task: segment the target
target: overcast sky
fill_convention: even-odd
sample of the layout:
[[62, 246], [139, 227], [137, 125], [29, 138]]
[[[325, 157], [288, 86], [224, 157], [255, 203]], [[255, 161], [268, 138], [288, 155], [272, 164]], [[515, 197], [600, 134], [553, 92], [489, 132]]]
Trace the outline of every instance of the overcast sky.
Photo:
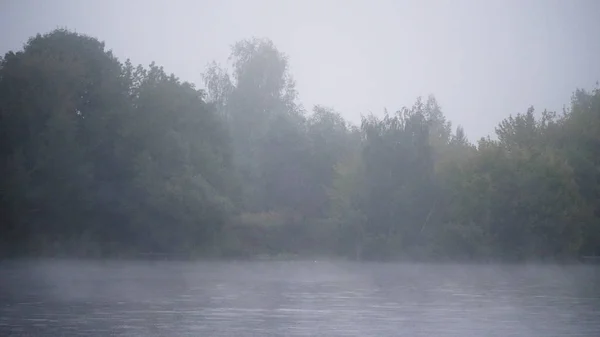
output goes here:
[[62, 26], [100, 38], [121, 59], [130, 58], [135, 63], [148, 64], [155, 61], [181, 78], [201, 85], [201, 74], [209, 61], [216, 60], [225, 65], [232, 43], [253, 36], [270, 38], [290, 59], [291, 71], [296, 80], [301, 101], [308, 110], [315, 104], [331, 106], [356, 123], [369, 111], [381, 115], [384, 107], [393, 110], [412, 104], [417, 96], [434, 94], [453, 125], [462, 124], [472, 140], [493, 132], [498, 121], [511, 114], [526, 111], [528, 106], [561, 110], [576, 87], [592, 89], [600, 76], [600, 0], [449, 0], [445, 1], [405, 0], [271, 0], [160, 1], [156, 0], [0, 0], [0, 53], [20, 48], [29, 36]]

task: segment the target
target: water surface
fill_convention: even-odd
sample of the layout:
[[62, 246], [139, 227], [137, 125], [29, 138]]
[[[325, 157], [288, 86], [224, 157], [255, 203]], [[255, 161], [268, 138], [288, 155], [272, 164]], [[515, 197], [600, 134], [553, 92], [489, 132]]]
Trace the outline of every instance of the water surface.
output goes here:
[[462, 336], [544, 336], [600, 336], [600, 268], [593, 266], [512, 265], [457, 265], [326, 262], [152, 262], [41, 260], [0, 263], [0, 336], [378, 336]]

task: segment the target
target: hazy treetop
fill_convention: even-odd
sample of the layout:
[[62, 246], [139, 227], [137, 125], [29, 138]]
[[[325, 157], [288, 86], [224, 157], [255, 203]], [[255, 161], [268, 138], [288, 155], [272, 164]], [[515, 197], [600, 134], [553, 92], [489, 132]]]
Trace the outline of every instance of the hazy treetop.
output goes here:
[[391, 110], [411, 103], [415, 96], [435, 93], [449, 120], [463, 125], [471, 140], [492, 132], [495, 125], [508, 114], [522, 111], [532, 104], [540, 111], [544, 108], [560, 110], [576, 87], [590, 88], [600, 77], [600, 63], [596, 62], [600, 51], [600, 2], [593, 0], [566, 1], [562, 0], [432, 1], [356, 0], [300, 1], [254, 0], [184, 1], [128, 1], [24, 0], [0, 2], [0, 52], [19, 49], [29, 36], [63, 26], [103, 39], [119, 58], [131, 57], [133, 62], [148, 64], [153, 61], [187, 80], [201, 84], [201, 74], [210, 60], [217, 59], [225, 64], [232, 43], [253, 36], [270, 38], [290, 59], [290, 69], [296, 80], [301, 102], [309, 109], [314, 104], [332, 106], [356, 123], [361, 113], [373, 112], [381, 116], [384, 106]]

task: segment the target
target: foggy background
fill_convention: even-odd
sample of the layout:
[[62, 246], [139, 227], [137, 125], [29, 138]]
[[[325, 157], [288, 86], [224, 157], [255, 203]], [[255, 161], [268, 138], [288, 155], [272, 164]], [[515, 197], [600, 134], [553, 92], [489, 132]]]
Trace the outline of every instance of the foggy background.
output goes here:
[[290, 71], [296, 80], [301, 102], [308, 111], [317, 103], [333, 107], [349, 120], [358, 123], [362, 114], [382, 115], [384, 107], [391, 111], [413, 103], [416, 96], [435, 94], [452, 125], [463, 125], [471, 141], [492, 133], [498, 122], [509, 114], [524, 112], [532, 104], [539, 113], [545, 108], [561, 111], [575, 88], [592, 88], [600, 75], [600, 38], [600, 1], [590, 0], [467, 1], [463, 0], [433, 1], [356, 0], [298, 1], [235, 0], [205, 1], [151, 1], [1, 0], [0, 5], [0, 52], [19, 49], [30, 36], [62, 26], [100, 38], [122, 61], [129, 56], [134, 64], [155, 62], [184, 80], [192, 81], [202, 88], [201, 75], [209, 61], [218, 60], [225, 66], [232, 43], [253, 36], [270, 38], [290, 58]]
[[[600, 124], [599, 1], [469, 1], [34, 1], [0, 0], [0, 107], [0, 336], [399, 336], [546, 336], [600, 336]], [[211, 89], [206, 97], [167, 72], [204, 88], [203, 78]], [[561, 110], [564, 104], [572, 110], [563, 118], [541, 113], [544, 108]], [[473, 144], [457, 125], [463, 125], [471, 141], [488, 134], [498, 139]], [[381, 119], [384, 107], [393, 112], [405, 106], [411, 107]], [[117, 61], [97, 39], [103, 40], [121, 61]], [[296, 106], [296, 88], [305, 109]], [[357, 129], [346, 122], [363, 122]]]

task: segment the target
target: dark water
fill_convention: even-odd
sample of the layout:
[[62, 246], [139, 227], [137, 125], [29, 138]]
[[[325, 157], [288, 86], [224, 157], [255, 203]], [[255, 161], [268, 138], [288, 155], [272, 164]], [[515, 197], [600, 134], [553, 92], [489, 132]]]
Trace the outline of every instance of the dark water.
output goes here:
[[593, 266], [506, 266], [323, 262], [202, 262], [198, 263], [162, 262], [21, 261], [0, 263], [0, 336], [412, 336], [591, 336], [600, 337], [600, 270]]

